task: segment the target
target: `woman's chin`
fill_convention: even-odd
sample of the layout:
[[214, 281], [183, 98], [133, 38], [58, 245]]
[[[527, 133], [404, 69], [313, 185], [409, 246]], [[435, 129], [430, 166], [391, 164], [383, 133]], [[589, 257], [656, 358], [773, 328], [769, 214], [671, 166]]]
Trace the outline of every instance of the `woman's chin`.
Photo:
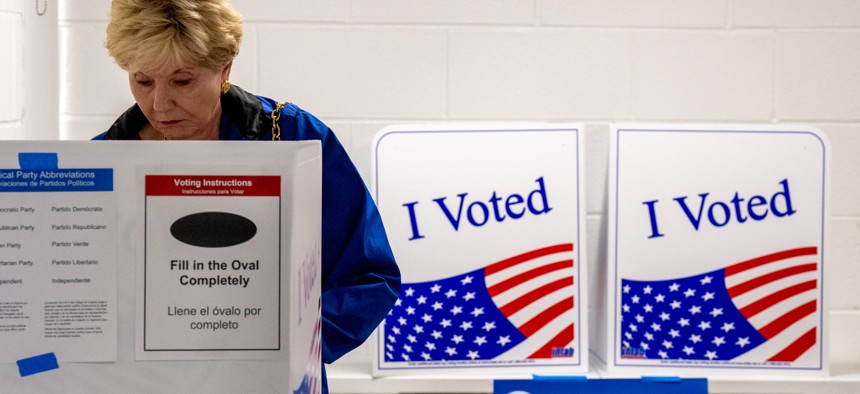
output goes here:
[[202, 132], [198, 130], [185, 130], [169, 129], [162, 131], [164, 136], [166, 140], [206, 140], [213, 139], [209, 133]]
[[157, 130], [167, 139], [188, 139], [188, 137], [197, 134], [197, 130], [193, 130], [193, 129], [176, 125], [172, 126], [165, 126], [161, 125]]

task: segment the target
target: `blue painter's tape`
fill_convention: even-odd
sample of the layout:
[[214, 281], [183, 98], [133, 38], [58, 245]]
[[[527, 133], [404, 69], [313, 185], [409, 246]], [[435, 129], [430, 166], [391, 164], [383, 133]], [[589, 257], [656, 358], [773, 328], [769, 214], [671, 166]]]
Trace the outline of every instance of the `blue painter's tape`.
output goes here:
[[0, 179], [4, 180], [0, 186], [0, 193], [7, 192], [90, 192], [113, 191], [113, 169], [92, 169], [82, 168], [80, 169], [0, 169]]
[[19, 160], [20, 169], [58, 169], [58, 157], [57, 153], [40, 153], [22, 152], [18, 154]]
[[533, 380], [546, 380], [569, 381], [583, 381], [587, 380], [587, 376], [571, 375], [562, 376], [544, 375], [533, 375]]
[[630, 379], [605, 379], [601, 378], [572, 380], [554, 379], [549, 376], [544, 376], [544, 379], [521, 380], [495, 380], [493, 392], [497, 394], [509, 394], [515, 392], [537, 393], [544, 394], [568, 394], [574, 392], [578, 394], [627, 394], [631, 393], [644, 394], [708, 394], [708, 388], [707, 379], [677, 379], [668, 384], [662, 380]]
[[677, 383], [681, 382], [681, 378], [676, 376], [642, 376], [642, 380], [654, 382], [671, 383]]
[[19, 360], [17, 362], [19, 370], [20, 376], [23, 377], [43, 372], [54, 369], [58, 369], [59, 367], [55, 354], [52, 352], [32, 357]]

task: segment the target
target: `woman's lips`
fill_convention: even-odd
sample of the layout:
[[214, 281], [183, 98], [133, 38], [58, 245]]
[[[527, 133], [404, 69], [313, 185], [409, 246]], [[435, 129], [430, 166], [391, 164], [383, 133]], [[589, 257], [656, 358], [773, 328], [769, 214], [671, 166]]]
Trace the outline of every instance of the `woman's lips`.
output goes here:
[[160, 121], [159, 123], [163, 126], [170, 126], [175, 125], [181, 122], [181, 120], [171, 120], [167, 121]]

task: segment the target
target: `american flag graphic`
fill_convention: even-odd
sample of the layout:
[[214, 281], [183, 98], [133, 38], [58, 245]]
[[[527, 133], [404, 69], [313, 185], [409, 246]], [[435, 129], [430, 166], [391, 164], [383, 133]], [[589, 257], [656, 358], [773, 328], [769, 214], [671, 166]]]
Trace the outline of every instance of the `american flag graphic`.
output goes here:
[[[321, 319], [317, 319], [314, 328], [309, 346], [308, 359], [303, 379], [300, 386], [292, 392], [295, 394], [321, 393], [322, 388], [322, 383], [321, 378], [322, 372], [321, 349]], [[318, 313], [321, 313], [321, 297], [318, 303]]]
[[400, 297], [384, 322], [382, 339], [384, 347], [384, 360], [390, 362], [452, 361], [457, 360], [507, 360], [538, 359], [573, 356], [575, 310], [574, 305], [574, 244], [566, 243], [529, 251], [464, 274], [427, 282], [403, 284]]
[[771, 362], [793, 362], [816, 345], [820, 319], [818, 307], [819, 283], [820, 272], [816, 260], [818, 253], [818, 247], [803, 247], [773, 253], [735, 264], [718, 270], [684, 278], [658, 281], [641, 281], [622, 279], [621, 298], [620, 355], [622, 359], [648, 359]]

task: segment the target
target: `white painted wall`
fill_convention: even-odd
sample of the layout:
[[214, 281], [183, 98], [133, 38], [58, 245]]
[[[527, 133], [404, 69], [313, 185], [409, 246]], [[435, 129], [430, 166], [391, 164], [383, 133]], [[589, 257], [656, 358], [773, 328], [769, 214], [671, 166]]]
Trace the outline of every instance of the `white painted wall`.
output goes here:
[[[814, 125], [827, 133], [834, 147], [831, 257], [830, 261], [831, 363], [860, 365], [860, 172], [860, 2], [851, 0], [382, 0], [232, 0], [246, 21], [244, 46], [234, 65], [233, 82], [255, 93], [295, 102], [327, 122], [340, 136], [360, 170], [369, 179], [372, 136], [385, 125], [407, 122], [487, 121], [587, 121], [589, 247], [591, 264], [599, 262], [600, 220], [605, 217], [608, 124], [613, 121], [796, 123]], [[132, 103], [125, 74], [114, 65], [103, 45], [110, 0], [61, 0], [60, 31], [61, 42], [60, 125], [62, 139], [87, 139], [104, 130]], [[0, 134], [15, 134], [20, 127], [20, 103], [0, 94]], [[0, 37], [19, 35], [21, 16], [14, 2], [0, 0]], [[0, 56], [0, 87], [16, 89], [16, 61]], [[20, 53], [15, 40], [0, 40], [0, 53]], [[364, 360], [351, 354], [349, 360]]]
[[23, 135], [23, 78], [22, 74], [23, 62], [23, 16], [22, 5], [18, 1], [8, 0], [0, 0], [0, 139], [20, 139]]
[[59, 81], [58, 2], [50, 0], [19, 0], [23, 9], [23, 90], [24, 94], [23, 109], [23, 138], [30, 140], [56, 140], [59, 136]]
[[0, 0], [0, 140], [29, 139], [57, 139], [59, 127], [59, 101], [58, 42], [57, 3], [48, 1]]

